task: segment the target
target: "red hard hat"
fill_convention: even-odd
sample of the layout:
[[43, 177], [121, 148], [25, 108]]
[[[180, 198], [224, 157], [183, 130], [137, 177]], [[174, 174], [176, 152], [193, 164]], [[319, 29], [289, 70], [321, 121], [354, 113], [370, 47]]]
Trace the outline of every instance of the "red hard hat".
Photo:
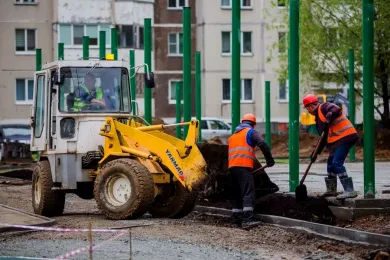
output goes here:
[[242, 117], [242, 122], [245, 121], [250, 121], [256, 123], [256, 117], [252, 114], [248, 113], [250, 114], [245, 114], [243, 118]]
[[303, 102], [304, 106], [308, 106], [306, 105], [316, 102], [318, 102], [318, 98], [314, 95], [312, 94], [308, 94], [308, 95], [304, 97]]

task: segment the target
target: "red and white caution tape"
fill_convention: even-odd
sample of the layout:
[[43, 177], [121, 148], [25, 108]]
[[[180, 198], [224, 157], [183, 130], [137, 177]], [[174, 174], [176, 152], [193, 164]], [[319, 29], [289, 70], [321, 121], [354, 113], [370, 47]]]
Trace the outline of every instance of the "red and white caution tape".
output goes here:
[[[91, 247], [87, 246], [72, 251], [70, 252], [57, 257], [54, 259], [65, 259], [74, 256], [74, 255], [82, 253], [86, 251]], [[127, 231], [123, 230], [119, 230], [120, 233], [114, 236], [107, 240], [103, 241], [103, 242], [92, 247], [92, 250], [96, 249], [106, 244], [107, 243], [120, 237], [127, 233]]]
[[18, 225], [4, 224], [0, 223], [0, 226], [5, 226], [19, 228], [37, 230], [51, 231], [62, 232], [108, 232], [117, 233], [121, 231], [120, 229], [110, 230], [112, 229], [88, 229], [64, 228], [58, 228], [46, 227], [34, 226]]

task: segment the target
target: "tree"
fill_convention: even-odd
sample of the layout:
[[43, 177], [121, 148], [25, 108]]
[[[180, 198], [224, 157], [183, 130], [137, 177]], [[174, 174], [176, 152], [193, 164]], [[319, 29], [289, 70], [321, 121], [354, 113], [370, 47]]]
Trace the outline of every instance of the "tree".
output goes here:
[[[305, 81], [332, 82], [339, 84], [344, 84], [348, 82], [348, 51], [352, 48], [355, 52], [355, 82], [362, 82], [362, 0], [300, 0], [300, 71]], [[381, 117], [384, 127], [390, 128], [389, 93], [390, 59], [390, 11], [388, 7], [388, 0], [375, 0], [375, 33], [374, 58], [375, 94], [377, 101], [375, 109]], [[288, 2], [283, 12], [282, 24], [274, 18], [269, 25], [269, 29], [278, 30], [283, 29], [288, 32], [289, 17]], [[287, 51], [279, 56], [283, 64], [278, 71], [280, 79], [287, 78]], [[355, 87], [355, 92], [362, 98], [362, 90]], [[275, 43], [271, 48], [271, 52], [279, 47]], [[279, 0], [272, 0], [274, 7]], [[287, 41], [278, 43], [284, 45]]]

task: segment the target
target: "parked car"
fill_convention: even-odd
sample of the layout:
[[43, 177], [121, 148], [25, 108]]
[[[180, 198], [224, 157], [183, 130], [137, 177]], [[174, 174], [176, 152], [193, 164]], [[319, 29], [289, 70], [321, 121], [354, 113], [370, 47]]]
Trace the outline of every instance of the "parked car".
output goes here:
[[214, 117], [202, 117], [201, 120], [201, 125], [202, 139], [205, 140], [209, 140], [215, 137], [219, 137], [224, 144], [227, 144], [227, 140], [231, 135], [231, 126], [222, 119]]
[[30, 150], [30, 146], [31, 128], [29, 120], [23, 120], [10, 119], [6, 120], [0, 120], [0, 162], [6, 158], [22, 158], [31, 157]]

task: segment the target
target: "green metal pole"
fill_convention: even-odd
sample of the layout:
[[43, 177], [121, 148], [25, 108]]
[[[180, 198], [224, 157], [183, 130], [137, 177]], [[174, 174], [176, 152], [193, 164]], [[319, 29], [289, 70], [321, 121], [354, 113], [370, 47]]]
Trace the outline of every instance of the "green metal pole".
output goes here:
[[114, 60], [117, 60], [118, 58], [118, 38], [117, 29], [115, 28], [111, 28], [111, 53], [114, 54]]
[[[176, 101], [176, 123], [180, 123], [181, 121], [181, 109], [182, 91], [180, 82], [177, 82], [176, 85], [176, 95], [175, 93]], [[181, 126], [177, 126], [179, 127], [176, 127], [176, 137], [181, 139], [182, 134], [181, 131], [182, 127]]]
[[36, 71], [40, 71], [42, 67], [42, 49], [38, 48], [36, 50]]
[[363, 45], [363, 114], [364, 122], [363, 120], [364, 142], [364, 193], [365, 198], [375, 198], [375, 140], [374, 101], [374, 11], [374, 0], [363, 0]]
[[99, 59], [101, 60], [105, 59], [106, 53], [106, 32], [104, 31], [99, 31]]
[[[151, 23], [151, 19], [149, 18], [145, 18], [144, 21], [144, 61], [148, 66], [150, 72], [152, 67], [151, 53], [152, 51], [151, 46], [152, 34]], [[150, 124], [152, 124], [152, 92], [150, 88], [145, 87], [144, 90], [144, 102], [145, 120]], [[145, 71], [146, 73], [146, 69], [145, 67]]]
[[290, 0], [290, 26], [289, 30], [290, 38], [289, 62], [288, 67], [289, 73], [289, 175], [290, 192], [294, 192], [299, 183], [299, 110], [300, 112], [299, 105], [299, 0]]
[[[184, 94], [183, 101], [184, 101], [183, 108], [183, 113], [184, 121], [188, 123], [191, 119], [192, 111], [192, 103], [191, 94], [192, 90], [191, 79], [191, 24], [191, 7], [183, 7], [183, 96]], [[187, 135], [188, 130], [188, 126], [184, 126], [184, 134], [183, 139], [185, 139]]]
[[[354, 126], [356, 126], [355, 123], [355, 114], [356, 108], [355, 101], [354, 80], [354, 50], [350, 49], [352, 50], [349, 50], [349, 119]], [[356, 160], [355, 155], [355, 145], [350, 151], [349, 156], [350, 154], [350, 161], [354, 161]]]
[[64, 43], [58, 43], [58, 60], [64, 60]]
[[232, 135], [234, 132], [236, 127], [240, 122], [240, 110], [241, 88], [241, 84], [240, 67], [241, 69], [240, 60], [240, 49], [241, 27], [241, 5], [240, 0], [232, 0], [232, 60], [231, 58], [232, 64], [232, 74], [231, 87], [232, 89], [231, 93], [232, 119]]
[[265, 109], [266, 117], [265, 115], [266, 123], [266, 142], [270, 148], [271, 150], [271, 121], [270, 98], [270, 81], [266, 81], [265, 88], [265, 93], [266, 91], [265, 98]]
[[201, 53], [198, 51], [196, 51], [195, 60], [195, 65], [196, 85], [196, 117], [199, 122], [200, 126], [199, 127], [199, 134], [198, 141], [201, 142], [202, 142], [201, 122], [202, 109], [201, 94]]
[[83, 43], [83, 60], [89, 60], [89, 36], [83, 36], [82, 45]]
[[[135, 71], [134, 66], [135, 68], [135, 52], [134, 50], [130, 50], [129, 52], [130, 62], [130, 76], [131, 76], [130, 80], [131, 96], [131, 100], [134, 101], [136, 100], [136, 80]], [[136, 115], [136, 104], [132, 102], [132, 107], [133, 115]]]

